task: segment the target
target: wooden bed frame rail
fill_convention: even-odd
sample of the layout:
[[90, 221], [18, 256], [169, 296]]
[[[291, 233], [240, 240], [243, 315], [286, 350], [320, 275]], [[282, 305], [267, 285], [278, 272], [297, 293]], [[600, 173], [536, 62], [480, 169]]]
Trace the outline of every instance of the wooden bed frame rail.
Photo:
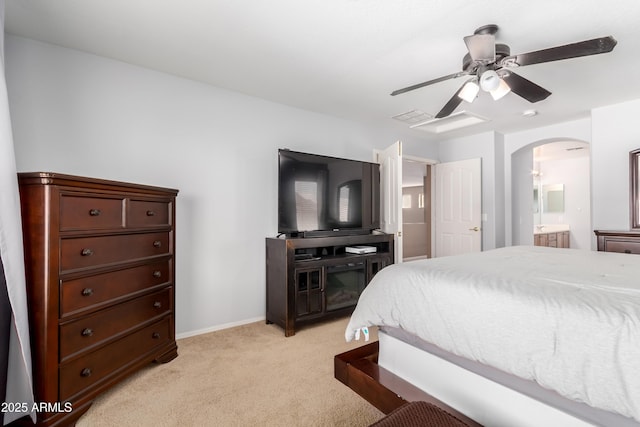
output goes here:
[[334, 356], [334, 377], [339, 380], [381, 411], [386, 414], [408, 402], [419, 401], [425, 401], [434, 405], [447, 412], [471, 426], [482, 427], [480, 424], [446, 404], [385, 369], [377, 365], [379, 346], [378, 341], [376, 341], [346, 352]]

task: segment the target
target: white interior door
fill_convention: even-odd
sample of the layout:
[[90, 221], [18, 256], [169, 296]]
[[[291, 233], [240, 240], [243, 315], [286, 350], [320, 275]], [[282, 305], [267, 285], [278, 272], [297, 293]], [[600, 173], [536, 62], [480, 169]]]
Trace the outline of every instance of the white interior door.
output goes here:
[[401, 263], [403, 258], [402, 247], [402, 145], [400, 141], [396, 143], [384, 150], [374, 152], [375, 161], [381, 165], [380, 169], [381, 189], [381, 230], [386, 233], [390, 234], [394, 234], [394, 258], [396, 263]]
[[481, 251], [482, 246], [481, 213], [481, 158], [467, 160], [435, 164], [435, 227], [435, 257]]

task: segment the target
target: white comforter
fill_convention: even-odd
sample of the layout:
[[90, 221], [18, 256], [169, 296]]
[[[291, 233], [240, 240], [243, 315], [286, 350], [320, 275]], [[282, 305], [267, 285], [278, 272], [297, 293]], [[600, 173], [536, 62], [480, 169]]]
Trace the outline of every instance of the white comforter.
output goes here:
[[362, 294], [345, 332], [347, 341], [351, 341], [359, 329], [373, 325], [399, 327], [455, 354], [487, 364], [526, 379], [530, 379], [571, 399], [640, 420], [640, 255], [522, 246], [497, 249], [480, 253], [438, 258], [389, 266], [377, 274]]

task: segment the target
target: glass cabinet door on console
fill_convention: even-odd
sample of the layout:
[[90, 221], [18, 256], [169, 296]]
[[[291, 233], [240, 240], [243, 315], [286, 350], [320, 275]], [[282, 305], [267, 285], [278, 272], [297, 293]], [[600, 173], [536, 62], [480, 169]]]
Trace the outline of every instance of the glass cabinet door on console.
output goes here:
[[368, 260], [367, 267], [368, 265], [367, 272], [367, 283], [381, 270], [388, 265], [392, 264], [391, 258], [387, 257], [383, 257], [379, 258], [372, 258]]
[[313, 269], [296, 269], [295, 273], [296, 283], [296, 312], [297, 316], [303, 316], [321, 313], [323, 312], [323, 299], [321, 281], [322, 268], [315, 268]]

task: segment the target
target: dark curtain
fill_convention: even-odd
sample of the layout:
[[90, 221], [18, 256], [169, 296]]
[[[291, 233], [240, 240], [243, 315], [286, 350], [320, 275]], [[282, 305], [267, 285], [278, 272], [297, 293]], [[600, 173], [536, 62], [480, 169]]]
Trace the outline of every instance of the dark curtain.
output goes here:
[[[6, 395], [7, 370], [9, 347], [9, 343], [11, 319], [11, 306], [9, 300], [3, 266], [1, 257], [0, 259], [0, 402], [4, 402]], [[4, 412], [0, 411], [0, 426], [4, 425]]]

